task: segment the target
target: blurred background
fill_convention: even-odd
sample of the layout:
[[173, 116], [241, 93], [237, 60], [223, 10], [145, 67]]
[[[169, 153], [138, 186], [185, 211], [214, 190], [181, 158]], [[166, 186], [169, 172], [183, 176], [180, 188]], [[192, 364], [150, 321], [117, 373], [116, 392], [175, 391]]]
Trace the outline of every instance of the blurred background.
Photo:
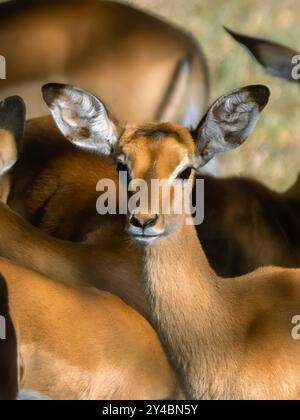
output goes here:
[[232, 40], [222, 29], [223, 25], [239, 32], [276, 41], [287, 45], [300, 52], [300, 0], [292, 0], [229, 0], [127, 0], [131, 4], [143, 8], [174, 22], [192, 32], [201, 44], [208, 60], [211, 77], [211, 99], [218, 97], [228, 90], [249, 84], [264, 83], [273, 91], [271, 101], [264, 113], [257, 128], [249, 141], [241, 148], [234, 152], [220, 158], [221, 175], [238, 175], [242, 174], [256, 178], [279, 191], [283, 191], [293, 184], [300, 170], [300, 94], [299, 85], [290, 83], [266, 75], [261, 67], [246, 53], [244, 49]]
[[300, 52], [300, 0], [228, 0], [123, 0], [123, 1], [162, 17], [191, 32], [199, 41], [208, 61], [211, 80], [211, 101], [229, 90], [246, 85], [260, 83], [265, 84], [272, 90], [272, 98], [251, 138], [243, 147], [220, 158], [220, 175], [243, 175], [253, 177], [278, 191], [284, 191], [294, 183], [300, 171], [300, 110], [299, 86], [267, 75], [263, 70], [223, 29], [224, 25], [238, 32], [279, 42], [291, 47]]

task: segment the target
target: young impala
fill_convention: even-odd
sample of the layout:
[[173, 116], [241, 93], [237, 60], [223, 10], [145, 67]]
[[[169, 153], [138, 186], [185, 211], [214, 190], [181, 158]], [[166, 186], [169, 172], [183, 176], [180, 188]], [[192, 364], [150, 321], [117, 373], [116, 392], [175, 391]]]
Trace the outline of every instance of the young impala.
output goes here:
[[[134, 209], [129, 215], [127, 229], [131, 238], [140, 248], [143, 261], [143, 283], [151, 311], [151, 317], [160, 335], [181, 383], [189, 398], [228, 399], [291, 399], [300, 397], [300, 345], [291, 337], [291, 320], [299, 312], [300, 290], [300, 271], [274, 268], [261, 269], [249, 275], [225, 281], [219, 278], [209, 265], [198, 239], [195, 227], [186, 223], [189, 214], [168, 215], [163, 213], [139, 212]], [[232, 149], [243, 142], [255, 126], [260, 112], [267, 102], [269, 95], [268, 89], [262, 86], [247, 87], [224, 96], [212, 105], [193, 137], [189, 131], [173, 124], [159, 124], [119, 127], [108, 116], [102, 103], [92, 95], [74, 88], [56, 86], [49, 93], [57, 122], [67, 137], [81, 147], [97, 146], [97, 151], [112, 157], [115, 162], [122, 162], [122, 170], [127, 166], [128, 175], [134, 182], [141, 178], [149, 187], [150, 195], [153, 191], [150, 184], [152, 179], [168, 179], [171, 192], [176, 178], [182, 183], [182, 189], [186, 188], [188, 179], [209, 159], [221, 151]], [[89, 131], [89, 142], [77, 135], [84, 128]]]
[[[12, 188], [8, 198], [8, 204], [36, 225], [48, 233], [68, 239], [82, 239], [87, 233], [89, 238], [80, 243], [59, 240], [44, 234], [13, 213], [5, 206], [0, 206], [1, 229], [0, 234], [0, 254], [28, 268], [33, 269], [51, 278], [59, 280], [71, 285], [91, 285], [118, 295], [128, 304], [149, 319], [149, 310], [141, 283], [142, 269], [140, 250], [136, 245], [130, 242], [127, 235], [123, 232], [124, 220], [113, 215], [109, 223], [103, 226], [103, 218], [97, 215], [95, 207], [98, 195], [95, 187], [100, 177], [116, 179], [118, 174], [110, 161], [98, 155], [101, 150], [101, 136], [96, 141], [81, 134], [88, 134], [91, 121], [82, 114], [81, 106], [86, 103], [96, 113], [90, 117], [96, 118], [102, 128], [101, 118], [107, 115], [104, 106], [99, 107], [99, 100], [87, 92], [71, 87], [67, 88], [61, 85], [47, 85], [44, 89], [44, 96], [53, 113], [57, 123], [68, 141], [61, 137], [47, 118], [29, 122], [24, 147], [21, 156], [9, 178]], [[66, 129], [69, 122], [69, 108], [72, 112], [74, 106], [79, 113], [74, 116], [81, 119], [81, 127], [70, 134]], [[231, 143], [228, 135], [228, 140], [219, 151], [225, 150], [238, 146]], [[258, 118], [258, 112], [249, 130], [253, 128]], [[213, 117], [218, 120], [223, 116], [219, 114]], [[266, 100], [260, 107], [260, 112], [266, 104]], [[81, 148], [75, 149], [73, 143]], [[207, 118], [213, 118], [210, 112]], [[65, 124], [61, 118], [66, 118]]]

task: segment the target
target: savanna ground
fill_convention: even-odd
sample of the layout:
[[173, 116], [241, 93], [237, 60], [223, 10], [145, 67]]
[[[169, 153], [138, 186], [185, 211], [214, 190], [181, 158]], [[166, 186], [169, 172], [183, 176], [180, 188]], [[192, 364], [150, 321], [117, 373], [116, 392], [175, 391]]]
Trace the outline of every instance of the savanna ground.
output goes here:
[[218, 97], [227, 91], [244, 85], [260, 83], [265, 84], [272, 90], [272, 96], [271, 101], [264, 113], [257, 128], [248, 143], [238, 150], [220, 158], [221, 168], [221, 175], [241, 174], [257, 178], [278, 191], [282, 191], [288, 188], [295, 180], [300, 170], [300, 91], [297, 85], [266, 75], [261, 67], [254, 62], [250, 56], [223, 31], [223, 25], [240, 32], [273, 40], [288, 45], [300, 52], [300, 0], [144, 0], [128, 0], [129, 3], [145, 8], [176, 23], [194, 34], [200, 42], [208, 60], [211, 77], [211, 99]]

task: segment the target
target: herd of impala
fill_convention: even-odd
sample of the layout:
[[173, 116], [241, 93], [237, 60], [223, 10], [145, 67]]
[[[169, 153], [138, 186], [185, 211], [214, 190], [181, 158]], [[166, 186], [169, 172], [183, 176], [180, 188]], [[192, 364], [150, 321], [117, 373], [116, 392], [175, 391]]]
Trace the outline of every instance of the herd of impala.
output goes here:
[[[0, 5], [0, 52], [7, 61], [7, 80], [0, 81], [0, 314], [6, 321], [6, 339], [0, 339], [0, 399], [32, 398], [71, 399], [300, 399], [300, 343], [292, 338], [292, 319], [300, 310], [300, 193], [300, 180], [285, 194], [278, 194], [253, 180], [245, 178], [219, 179], [201, 172], [203, 167], [218, 154], [235, 149], [245, 142], [254, 129], [270, 97], [268, 87], [252, 85], [227, 93], [211, 104], [205, 114], [209, 93], [208, 72], [203, 53], [192, 36], [180, 29], [128, 5], [102, 0], [13, 0]], [[111, 179], [121, 191], [124, 186], [119, 181], [119, 172], [126, 172], [129, 182], [143, 180], [153, 195], [152, 180], [167, 180], [172, 192], [178, 180], [183, 191], [189, 183], [199, 178], [205, 180], [205, 221], [197, 227], [186, 222], [191, 214], [166, 214], [162, 211], [130, 209], [127, 215], [100, 215], [96, 213], [97, 184], [100, 179]], [[248, 37], [229, 31], [267, 70], [289, 80], [294, 50], [270, 42]], [[170, 200], [176, 205], [177, 196], [173, 193]]]

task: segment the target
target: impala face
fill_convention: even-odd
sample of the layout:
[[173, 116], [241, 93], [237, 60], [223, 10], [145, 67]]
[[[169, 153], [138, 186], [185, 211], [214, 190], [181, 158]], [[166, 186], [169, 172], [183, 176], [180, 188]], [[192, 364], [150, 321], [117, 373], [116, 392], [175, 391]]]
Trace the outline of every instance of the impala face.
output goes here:
[[[178, 214], [175, 210], [179, 201], [177, 191], [185, 192], [193, 177], [194, 171], [199, 169], [219, 153], [231, 150], [241, 145], [253, 130], [263, 109], [268, 101], [270, 93], [266, 87], [258, 85], [246, 87], [223, 96], [212, 105], [194, 132], [171, 123], [161, 124], [146, 124], [142, 126], [120, 126], [110, 115], [102, 102], [90, 93], [71, 86], [51, 84], [43, 88], [44, 98], [51, 111], [57, 125], [65, 137], [75, 145], [93, 152], [112, 157], [115, 161], [119, 171], [124, 172], [133, 187], [141, 183], [146, 186], [147, 201], [141, 196], [144, 205], [137, 203], [136, 207], [129, 206], [127, 230], [134, 240], [143, 245], [151, 245], [159, 239], [172, 233], [183, 223], [186, 216], [190, 216], [189, 211]], [[170, 203], [170, 212], [164, 212], [166, 196]], [[156, 183], [160, 181], [169, 188], [167, 194], [162, 186]], [[153, 197], [159, 197], [153, 207]]]
[[[129, 209], [128, 218], [128, 233], [138, 242], [144, 244], [151, 244], [159, 238], [171, 233], [177, 225], [180, 215], [185, 216], [181, 205], [184, 191], [192, 183], [193, 173], [197, 163], [195, 158], [196, 146], [189, 131], [181, 127], [171, 124], [150, 124], [140, 127], [127, 127], [120, 140], [117, 150], [117, 158], [118, 170], [126, 172], [133, 188], [143, 181], [145, 186], [145, 207], [140, 205], [136, 208]], [[176, 215], [175, 209], [179, 210]]]

